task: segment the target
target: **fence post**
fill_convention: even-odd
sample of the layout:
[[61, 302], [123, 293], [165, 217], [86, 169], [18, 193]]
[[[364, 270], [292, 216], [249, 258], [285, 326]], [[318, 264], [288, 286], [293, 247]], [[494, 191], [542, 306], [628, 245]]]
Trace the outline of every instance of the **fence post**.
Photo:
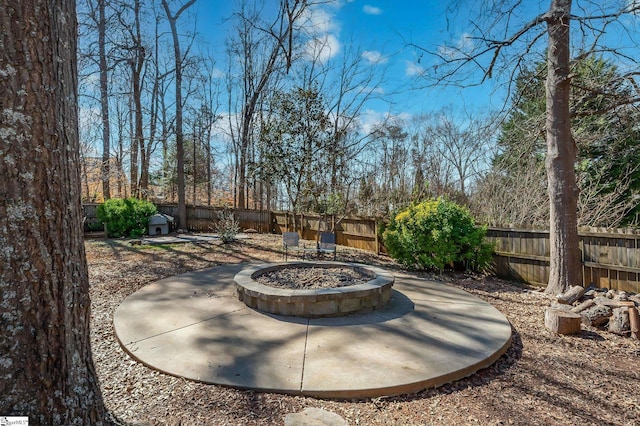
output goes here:
[[378, 234], [378, 224], [377, 220], [374, 220], [374, 227], [375, 239], [376, 255], [379, 255], [380, 253], [380, 246]]

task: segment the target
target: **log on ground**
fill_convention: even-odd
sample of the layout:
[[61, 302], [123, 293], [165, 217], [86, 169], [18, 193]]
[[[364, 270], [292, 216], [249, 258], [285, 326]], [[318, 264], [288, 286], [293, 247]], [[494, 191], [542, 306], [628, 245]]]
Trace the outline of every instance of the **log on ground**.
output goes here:
[[545, 327], [550, 330], [558, 334], [572, 334], [579, 333], [581, 329], [581, 315], [579, 314], [568, 311], [555, 309], [551, 308], [547, 308], [545, 312]]
[[576, 301], [582, 298], [585, 292], [585, 288], [581, 286], [573, 286], [566, 291], [567, 292], [562, 293], [557, 296], [557, 300], [559, 303], [571, 305]]
[[631, 307], [628, 308], [629, 312], [630, 328], [631, 333], [631, 337], [636, 339], [640, 339], [640, 316], [638, 310], [635, 306]]
[[613, 309], [613, 315], [609, 321], [608, 328], [609, 332], [621, 335], [627, 334], [630, 330], [629, 309], [625, 307], [622, 307]]
[[595, 301], [592, 299], [588, 299], [571, 309], [572, 312], [579, 313], [595, 305]]

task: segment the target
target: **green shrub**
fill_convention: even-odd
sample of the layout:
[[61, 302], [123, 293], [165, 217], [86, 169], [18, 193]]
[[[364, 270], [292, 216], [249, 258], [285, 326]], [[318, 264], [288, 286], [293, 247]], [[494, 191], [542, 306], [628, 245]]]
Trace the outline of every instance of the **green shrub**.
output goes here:
[[137, 238], [143, 235], [147, 230], [150, 217], [157, 212], [156, 206], [150, 202], [133, 198], [126, 199], [110, 199], [97, 207], [97, 216], [100, 221], [107, 224], [108, 237], [124, 237]]
[[486, 228], [476, 226], [470, 213], [467, 209], [449, 201], [441, 199], [425, 201], [402, 210], [393, 217], [383, 235], [385, 245], [390, 255], [399, 262], [407, 266], [422, 269], [436, 269], [441, 270], [446, 267], [461, 266], [477, 271], [485, 268], [491, 263], [492, 247], [488, 244], [483, 242], [486, 234]]

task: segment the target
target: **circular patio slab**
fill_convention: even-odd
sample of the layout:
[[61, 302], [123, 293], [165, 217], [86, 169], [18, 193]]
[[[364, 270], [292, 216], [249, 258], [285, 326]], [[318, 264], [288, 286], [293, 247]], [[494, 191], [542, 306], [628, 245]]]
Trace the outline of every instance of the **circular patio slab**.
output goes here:
[[366, 314], [327, 318], [306, 318], [266, 314], [248, 307], [238, 299], [234, 276], [249, 264], [222, 266], [171, 277], [146, 286], [130, 296], [118, 308], [114, 316], [115, 333], [122, 347], [135, 359], [156, 370], [195, 381], [247, 389], [328, 398], [364, 398], [403, 394], [441, 385], [462, 378], [490, 365], [508, 349], [511, 341], [511, 327], [505, 316], [489, 304], [462, 290], [406, 274], [394, 274], [395, 282], [390, 301], [384, 308]]

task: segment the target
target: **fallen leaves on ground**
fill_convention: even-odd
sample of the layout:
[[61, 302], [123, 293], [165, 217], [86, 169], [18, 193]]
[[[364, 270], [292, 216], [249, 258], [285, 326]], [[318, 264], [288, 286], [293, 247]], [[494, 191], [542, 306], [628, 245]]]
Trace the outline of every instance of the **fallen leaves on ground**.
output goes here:
[[[492, 304], [508, 318], [513, 327], [513, 342], [509, 350], [491, 366], [469, 377], [436, 389], [428, 389], [414, 394], [357, 401], [335, 401], [240, 390], [198, 383], [162, 374], [135, 361], [122, 350], [114, 335], [113, 314], [122, 301], [141, 287], [168, 276], [227, 263], [282, 260], [281, 236], [252, 234], [251, 238], [230, 244], [130, 245], [126, 240], [87, 240], [86, 249], [89, 266], [92, 304], [92, 334], [93, 356], [107, 408], [119, 423], [138, 425], [282, 425], [286, 414], [301, 411], [307, 407], [316, 407], [337, 413], [351, 425], [565, 425], [640, 425], [640, 345], [638, 341], [590, 328], [574, 336], [555, 335], [544, 328], [544, 310], [551, 300], [542, 293], [519, 284], [495, 278], [448, 274], [424, 276], [465, 290]], [[401, 270], [390, 258], [352, 249], [340, 249], [339, 259]]]

